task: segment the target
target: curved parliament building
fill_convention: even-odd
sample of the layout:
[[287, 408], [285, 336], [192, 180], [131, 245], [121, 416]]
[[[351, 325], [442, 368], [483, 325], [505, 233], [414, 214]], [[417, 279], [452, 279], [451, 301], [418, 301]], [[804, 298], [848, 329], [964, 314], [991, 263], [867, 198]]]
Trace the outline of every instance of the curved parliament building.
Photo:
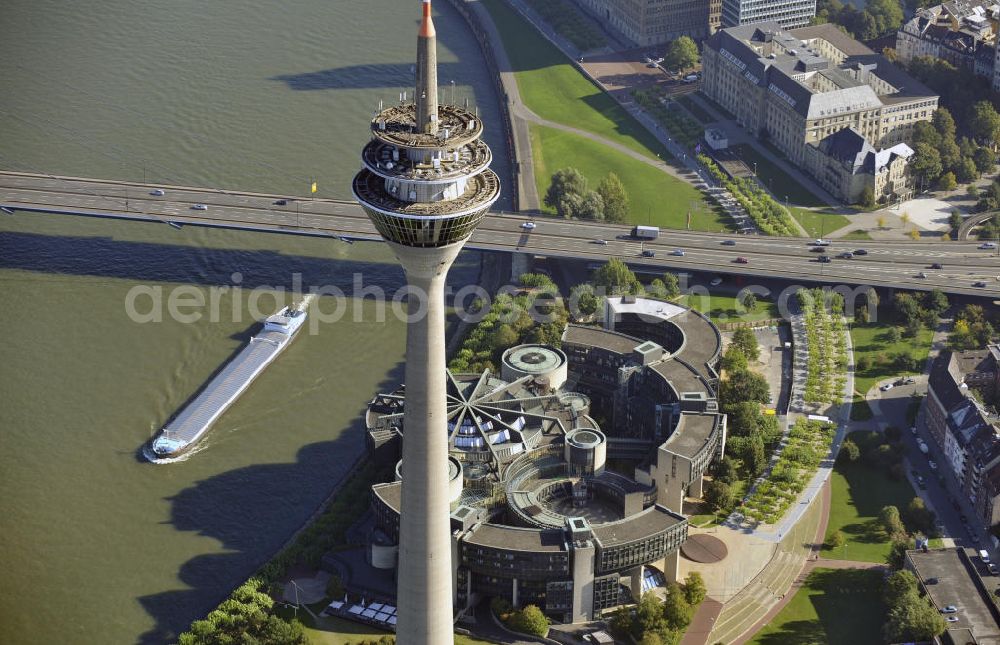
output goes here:
[[[718, 414], [714, 390], [721, 338], [709, 320], [685, 308], [658, 301], [609, 299], [603, 327], [568, 326], [561, 348], [524, 344], [504, 352], [501, 374], [446, 374], [454, 598], [455, 610], [465, 609], [490, 596], [504, 597], [516, 606], [535, 604], [557, 622], [584, 622], [637, 597], [652, 584], [677, 577], [678, 550], [688, 533], [682, 506], [685, 493], [701, 496], [701, 475], [712, 459], [721, 456], [725, 440], [725, 416]], [[378, 463], [396, 465], [396, 481], [373, 485], [372, 500], [375, 522], [367, 552], [372, 567], [394, 569], [399, 536], [400, 483], [407, 469], [400, 460], [405, 386], [393, 392], [374, 396], [366, 415], [368, 449]], [[606, 467], [610, 458], [635, 465], [626, 473]]]

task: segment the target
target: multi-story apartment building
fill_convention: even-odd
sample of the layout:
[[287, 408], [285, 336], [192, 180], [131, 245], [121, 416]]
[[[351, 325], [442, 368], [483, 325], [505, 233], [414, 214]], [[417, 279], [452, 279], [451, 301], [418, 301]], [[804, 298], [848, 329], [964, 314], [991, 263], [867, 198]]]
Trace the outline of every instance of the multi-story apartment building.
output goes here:
[[[998, 10], [997, 5], [987, 5], [976, 2], [949, 2], [944, 4], [918, 9], [916, 15], [904, 23], [896, 34], [896, 56], [906, 64], [918, 56], [929, 56], [947, 61], [953, 65], [976, 71], [976, 56], [981, 47], [996, 44]], [[986, 78], [992, 78], [992, 64]]]
[[579, 0], [581, 4], [593, 14], [639, 46], [651, 46], [674, 40], [682, 35], [698, 39], [705, 38], [719, 27], [722, 0]]
[[796, 165], [812, 175], [829, 193], [846, 202], [857, 202], [864, 187], [871, 186], [877, 199], [884, 200], [907, 197], [911, 190], [905, 173], [906, 161], [913, 151], [906, 145], [917, 122], [930, 120], [940, 98], [890, 62], [828, 23], [785, 31], [776, 22], [722, 29], [707, 41], [703, 53], [703, 91], [727, 110], [753, 135], [770, 140]]
[[1000, 387], [1000, 346], [992, 345], [986, 349], [961, 352], [945, 352], [936, 360], [929, 377], [926, 416], [927, 427], [932, 437], [944, 454], [946, 463], [941, 465], [951, 470], [975, 510], [977, 527], [987, 529], [1000, 522], [1000, 428], [984, 407], [975, 391], [998, 392]]
[[722, 0], [721, 27], [726, 28], [758, 23], [775, 22], [786, 28], [800, 27], [810, 24], [810, 19], [816, 15], [816, 0]]

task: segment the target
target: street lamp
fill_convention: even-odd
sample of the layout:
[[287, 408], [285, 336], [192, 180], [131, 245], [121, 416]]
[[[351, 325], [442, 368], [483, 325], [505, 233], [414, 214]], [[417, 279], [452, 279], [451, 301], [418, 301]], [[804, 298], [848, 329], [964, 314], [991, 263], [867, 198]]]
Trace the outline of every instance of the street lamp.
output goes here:
[[755, 178], [757, 174], [757, 162], [753, 162], [754, 172]]

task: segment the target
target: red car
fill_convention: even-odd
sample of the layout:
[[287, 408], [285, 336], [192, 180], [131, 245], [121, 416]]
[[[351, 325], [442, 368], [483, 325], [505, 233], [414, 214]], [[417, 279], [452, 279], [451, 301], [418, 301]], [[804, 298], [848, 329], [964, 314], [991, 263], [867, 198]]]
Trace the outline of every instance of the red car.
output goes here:
[[750, 260], [746, 257], [740, 256], [735, 259], [736, 264], [737, 263], [744, 264], [748, 264]]

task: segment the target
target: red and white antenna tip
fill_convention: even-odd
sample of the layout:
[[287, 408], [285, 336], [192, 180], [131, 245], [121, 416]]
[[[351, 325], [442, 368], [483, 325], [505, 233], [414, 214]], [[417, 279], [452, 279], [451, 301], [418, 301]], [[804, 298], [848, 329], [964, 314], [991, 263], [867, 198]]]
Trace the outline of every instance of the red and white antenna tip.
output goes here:
[[423, 11], [422, 20], [418, 34], [421, 37], [435, 37], [436, 34], [431, 16], [431, 0], [422, 0]]

